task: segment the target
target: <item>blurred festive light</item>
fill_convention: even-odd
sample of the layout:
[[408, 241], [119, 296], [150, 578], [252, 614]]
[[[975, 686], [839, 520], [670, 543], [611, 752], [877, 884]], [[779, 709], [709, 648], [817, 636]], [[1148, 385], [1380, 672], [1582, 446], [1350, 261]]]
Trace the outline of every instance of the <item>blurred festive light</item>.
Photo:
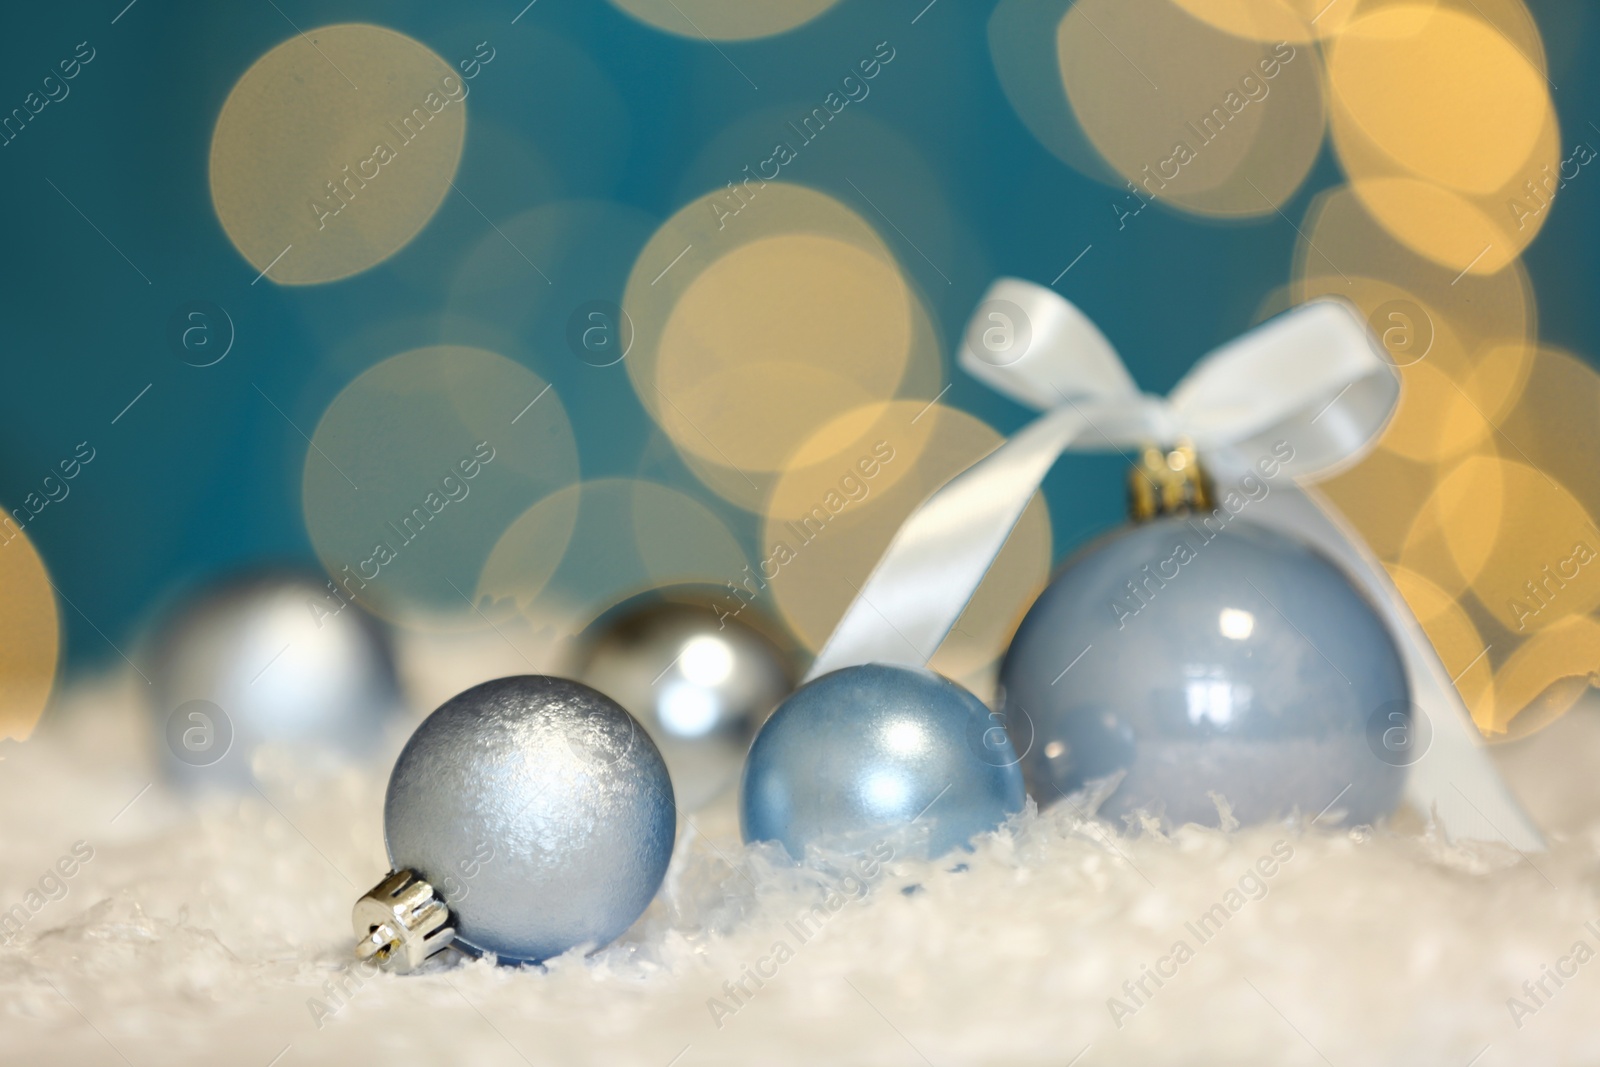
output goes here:
[[1435, 325], [1442, 321], [1471, 357], [1487, 346], [1525, 343], [1536, 336], [1537, 306], [1525, 268], [1519, 261], [1492, 275], [1452, 271], [1401, 243], [1377, 222], [1347, 185], [1317, 195], [1300, 226], [1290, 289], [1296, 302], [1332, 294], [1351, 300], [1366, 313], [1375, 333], [1383, 338], [1397, 367], [1414, 363]]
[[1534, 351], [1519, 402], [1500, 420], [1502, 438], [1507, 444], [1504, 451], [1540, 468], [1572, 493], [1592, 516], [1600, 515], [1600, 429], [1600, 373], [1581, 359], [1554, 348], [1541, 347]]
[[574, 632], [590, 624], [599, 612], [631, 595], [667, 585], [701, 584], [720, 589], [747, 578], [747, 560], [733, 533], [706, 505], [679, 491], [648, 481], [606, 478], [565, 487], [536, 502], [505, 528], [492, 549], [476, 582], [476, 600], [491, 602], [539, 621], [554, 618]]
[[1483, 20], [1450, 10], [1417, 4], [1385, 8], [1355, 20], [1329, 48], [1328, 77], [1335, 91], [1334, 139], [1359, 131], [1410, 175], [1463, 192], [1479, 194], [1496, 191], [1521, 169], [1533, 150], [1550, 105], [1543, 78], [1502, 34]]
[[1317, 295], [1334, 295], [1350, 301], [1366, 314], [1368, 325], [1402, 379], [1403, 387], [1395, 415], [1379, 442], [1381, 448], [1421, 463], [1436, 463], [1464, 454], [1493, 432], [1492, 423], [1515, 403], [1527, 371], [1526, 348], [1519, 344], [1469, 352], [1447, 316], [1430, 310], [1420, 298], [1398, 285], [1357, 275], [1333, 276], [1316, 280]]
[[577, 450], [561, 397], [535, 373], [492, 352], [452, 345], [415, 349], [387, 359], [358, 376], [335, 398], [317, 426], [305, 462], [301, 494], [308, 533], [325, 567], [342, 589], [364, 606], [395, 621], [413, 621], [416, 614], [471, 613], [470, 593], [497, 537], [525, 508], [528, 500], [544, 497], [577, 479]]
[[899, 400], [867, 404], [847, 411], [821, 424], [793, 454], [767, 499], [765, 513], [767, 520], [798, 522], [832, 497], [836, 511], [849, 502], [852, 506], [869, 504], [904, 479], [915, 475], [916, 463], [928, 445], [940, 421], [930, 411], [927, 417], [920, 417], [929, 404], [924, 400]]
[[1586, 561], [1600, 553], [1592, 516], [1573, 495], [1542, 471], [1511, 459], [1475, 455], [1461, 462], [1443, 478], [1420, 513], [1401, 556], [1401, 562], [1457, 596], [1468, 587], [1489, 614], [1514, 636], [1534, 633], [1568, 616], [1586, 613], [1600, 605], [1600, 567]]
[[1495, 725], [1495, 697], [1492, 659], [1487, 653], [1488, 645], [1469, 615], [1453, 597], [1421, 575], [1399, 565], [1387, 565], [1388, 573], [1430, 641], [1476, 723], [1485, 734], [1493, 732]]
[[413, 39], [376, 25], [350, 24], [324, 27], [291, 37], [261, 57], [238, 81], [219, 114], [211, 146], [210, 185], [217, 215], [233, 243], [254, 268], [282, 285], [330, 282], [370, 268], [405, 246], [428, 222], [448, 192], [462, 152], [469, 87], [447, 62]]
[[1355, 11], [1360, 0], [1172, 0], [1175, 4], [1193, 16], [1216, 28], [1243, 38], [1267, 43], [1286, 42], [1311, 44], [1315, 40], [1337, 35]]
[[[863, 418], [846, 417], [817, 431], [819, 445], [814, 451], [802, 445], [796, 456], [832, 455], [832, 479], [827, 478], [828, 463], [800, 463], [783, 474], [773, 492], [762, 541], [764, 557], [757, 565], [763, 593], [769, 585], [779, 611], [806, 647], [815, 650], [823, 642], [907, 515], [934, 489], [998, 445], [1003, 438], [971, 415], [935, 404], [896, 400]], [[932, 666], [959, 677], [992, 663], [1003, 650], [1023, 611], [1047, 580], [1051, 556], [1050, 523], [1041, 498], [1035, 499]], [[853, 427], [859, 435], [853, 443], [841, 443]]]
[[1493, 451], [1500, 442], [1493, 440], [1494, 426], [1521, 396], [1532, 361], [1533, 350], [1524, 344], [1504, 344], [1480, 351], [1475, 362], [1468, 360], [1452, 337], [1439, 347], [1439, 358], [1401, 369], [1405, 389], [1399, 415], [1382, 440], [1383, 447], [1419, 461], [1442, 463], [1472, 450]]
[[1516, 649], [1495, 674], [1496, 706], [1504, 712], [1496, 717], [1489, 732], [1510, 741], [1546, 726], [1571, 708], [1591, 686], [1600, 686], [1600, 620], [1574, 614], [1541, 631]]
[[1350, 25], [1355, 18], [1399, 10], [1412, 25], [1420, 25], [1436, 11], [1472, 17], [1490, 27], [1543, 77], [1548, 74], [1548, 64], [1540, 22], [1535, 19], [1524, 0], [1339, 0], [1329, 5], [1329, 17], [1341, 10], [1344, 16], [1337, 24], [1341, 30]]
[[618, 7], [642, 21], [659, 29], [700, 40], [743, 40], [781, 34], [814, 19], [834, 6], [840, 0], [763, 0], [759, 4], [745, 0], [612, 0]]
[[[835, 474], [836, 459], [847, 463], [857, 457], [843, 455], [860, 435], [852, 430], [861, 420], [882, 418], [899, 401], [878, 401], [843, 409], [845, 413], [829, 420], [801, 444], [800, 450], [790, 455], [780, 470], [737, 469], [688, 450], [679, 451], [678, 457], [702, 483], [727, 501], [755, 514], [770, 514], [776, 505], [771, 498], [781, 479], [794, 474], [796, 467], [817, 467], [825, 472], [824, 477]], [[912, 328], [911, 355], [897, 394], [920, 409], [944, 387], [940, 340], [925, 304], [912, 293], [911, 298]], [[912, 435], [907, 447], [915, 450], [922, 435]]]
[[661, 425], [679, 446], [702, 456], [719, 456], [736, 467], [772, 470], [782, 465], [788, 454], [829, 412], [891, 394], [901, 379], [910, 346], [909, 296], [894, 264], [834, 238], [797, 234], [773, 237], [743, 245], [709, 265], [680, 298], [661, 339], [656, 385], [671, 401], [662, 411]]
[[731, 469], [755, 489], [753, 474], [781, 470], [791, 453], [821, 423], [841, 411], [894, 396], [905, 380], [917, 329], [914, 297], [877, 233], [855, 213], [824, 194], [785, 183], [771, 182], [729, 191], [710, 194], [686, 206], [659, 229], [637, 259], [622, 305], [638, 337], [626, 365], [642, 403], [683, 454]]
[[53, 587], [41, 558], [28, 537], [8, 515], [0, 523], [0, 617], [0, 739], [28, 739], [47, 705], [53, 685], [60, 647], [60, 627]]
[[1353, 19], [1329, 47], [1329, 82], [1332, 89], [1331, 126], [1335, 145], [1354, 192], [1374, 215], [1402, 242], [1453, 271], [1492, 274], [1508, 265], [1538, 232], [1548, 215], [1542, 208], [1554, 194], [1560, 160], [1559, 128], [1543, 71], [1502, 30], [1479, 15], [1444, 6], [1411, 3], [1387, 5]]
[[1056, 30], [1060, 75], [1071, 106], [1088, 137], [1140, 201], [1164, 201], [1183, 210], [1207, 216], [1250, 216], [1272, 213], [1298, 190], [1319, 153], [1325, 125], [1322, 62], [1315, 48], [1286, 41], [1271, 45], [1241, 38], [1199, 20], [1165, 0], [1081, 0], [1070, 9]]
[[1434, 465], [1409, 460], [1392, 451], [1380, 448], [1372, 451], [1353, 467], [1317, 484], [1316, 491], [1330, 499], [1343, 518], [1353, 526], [1371, 551], [1386, 564], [1398, 560], [1416, 517], [1439, 480], [1440, 472]]

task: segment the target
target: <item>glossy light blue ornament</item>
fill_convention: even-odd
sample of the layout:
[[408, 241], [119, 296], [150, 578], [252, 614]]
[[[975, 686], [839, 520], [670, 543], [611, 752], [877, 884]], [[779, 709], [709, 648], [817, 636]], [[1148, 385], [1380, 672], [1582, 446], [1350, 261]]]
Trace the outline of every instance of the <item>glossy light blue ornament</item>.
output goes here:
[[1101, 810], [1113, 816], [1140, 809], [1161, 813], [1172, 823], [1218, 823], [1212, 791], [1224, 797], [1245, 824], [1280, 817], [1296, 809], [1312, 817], [1336, 803], [1354, 823], [1369, 822], [1394, 810], [1404, 788], [1404, 759], [1387, 758], [1369, 743], [1371, 724], [1410, 721], [1409, 692], [1401, 654], [1378, 613], [1332, 561], [1300, 541], [1220, 511], [1164, 517], [1120, 531], [1083, 550], [1063, 568], [1025, 616], [1001, 669], [1005, 714], [1015, 734], [1031, 728], [1035, 739], [1022, 760], [1030, 791], [1041, 808], [1114, 771], [1127, 774]]
[[927, 824], [929, 855], [937, 857], [969, 842], [974, 835], [997, 828], [1026, 801], [1015, 752], [999, 721], [971, 692], [931, 671], [878, 664], [842, 668], [813, 680], [790, 696], [767, 720], [752, 745], [743, 773], [740, 801], [741, 826], [746, 842], [777, 841], [796, 860], [804, 859], [808, 846], [835, 847], [874, 832], [894, 833], [916, 824]]
[[395, 874], [358, 902], [354, 918], [359, 954], [407, 970], [451, 942], [472, 953], [493, 953], [507, 964], [544, 960], [582, 944], [604, 945], [622, 934], [645, 910], [662, 882], [673, 849], [676, 813], [667, 767], [645, 730], [613, 700], [580, 683], [554, 677], [520, 676], [483, 683], [447, 701], [421, 724], [402, 751], [389, 782], [384, 811], [386, 844]]

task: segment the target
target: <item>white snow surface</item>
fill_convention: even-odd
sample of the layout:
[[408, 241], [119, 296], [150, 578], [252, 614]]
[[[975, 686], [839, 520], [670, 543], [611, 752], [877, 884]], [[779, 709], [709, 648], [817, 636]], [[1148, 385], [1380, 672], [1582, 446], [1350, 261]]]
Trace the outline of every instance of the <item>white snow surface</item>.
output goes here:
[[[0, 911], [21, 904], [29, 920], [0, 950], [0, 1062], [7, 1064], [431, 1064], [689, 1067], [700, 1064], [1074, 1064], [1452, 1065], [1599, 1064], [1600, 913], [1600, 702], [1590, 701], [1536, 737], [1497, 749], [1496, 761], [1550, 838], [1550, 851], [1526, 856], [1496, 844], [1451, 845], [1420, 817], [1370, 829], [1329, 826], [1339, 814], [1243, 829], [1112, 825], [1068, 804], [1026, 813], [964, 855], [927, 863], [906, 840], [867, 884], [773, 862], [771, 853], [740, 844], [732, 795], [680, 821], [678, 851], [662, 894], [623, 940], [587, 955], [577, 949], [543, 968], [512, 969], [450, 953], [417, 976], [368, 975], [353, 966], [350, 905], [385, 872], [380, 806], [388, 768], [415, 716], [367, 766], [315, 772], [270, 752], [258, 761], [259, 788], [240, 795], [186, 796], [161, 781], [135, 685], [105, 680], [73, 691], [33, 740], [0, 746]], [[93, 853], [69, 878], [45, 879], [75, 849]]]

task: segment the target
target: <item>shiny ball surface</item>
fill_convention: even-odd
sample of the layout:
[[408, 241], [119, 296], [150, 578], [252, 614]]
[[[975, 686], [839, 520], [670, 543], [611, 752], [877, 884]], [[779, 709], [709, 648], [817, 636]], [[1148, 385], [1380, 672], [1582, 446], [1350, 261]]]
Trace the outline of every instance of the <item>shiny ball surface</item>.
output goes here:
[[658, 746], [672, 776], [679, 805], [686, 810], [698, 809], [735, 782], [752, 737], [774, 708], [794, 689], [793, 657], [765, 630], [719, 611], [713, 599], [670, 593], [635, 598], [603, 616], [582, 638], [574, 677], [612, 697], [638, 719]]
[[839, 847], [872, 832], [894, 833], [918, 823], [927, 825], [929, 855], [935, 858], [969, 842], [975, 834], [995, 829], [1025, 804], [1024, 788], [1015, 753], [998, 720], [971, 692], [931, 671], [876, 664], [838, 669], [806, 684], [780, 705], [758, 734], [748, 756], [741, 785], [740, 814], [745, 841], [778, 841], [795, 860], [804, 860], [808, 846]]
[[271, 744], [292, 750], [297, 761], [370, 757], [401, 702], [388, 630], [358, 607], [337, 597], [324, 577], [307, 571], [255, 571], [216, 583], [176, 606], [159, 622], [152, 637], [149, 660], [150, 704], [164, 768], [176, 783], [248, 787], [253, 757], [261, 746]]
[[1041, 808], [1114, 771], [1127, 773], [1101, 811], [1114, 816], [1140, 809], [1161, 813], [1172, 823], [1218, 824], [1212, 791], [1224, 796], [1241, 822], [1258, 822], [1300, 811], [1312, 817], [1334, 802], [1356, 823], [1373, 821], [1397, 806], [1405, 770], [1375, 756], [1367, 737], [1372, 717], [1411, 713], [1402, 656], [1380, 615], [1338, 567], [1307, 544], [1237, 518], [1224, 525], [1209, 515], [1157, 520], [1114, 533], [1074, 556], [1040, 596], [1021, 624], [1001, 668], [1005, 715], [1018, 734], [1030, 723], [1035, 739], [1022, 761], [1031, 792]]
[[666, 767], [650, 738], [623, 708], [597, 691], [569, 679], [521, 675], [483, 683], [448, 700], [420, 725], [399, 756], [389, 782], [384, 809], [386, 843], [393, 868], [414, 870], [433, 886], [458, 918], [457, 944], [471, 952], [493, 954], [510, 963], [544, 960], [582, 944], [605, 945], [620, 935], [644, 912], [663, 880], [674, 845], [676, 812]]

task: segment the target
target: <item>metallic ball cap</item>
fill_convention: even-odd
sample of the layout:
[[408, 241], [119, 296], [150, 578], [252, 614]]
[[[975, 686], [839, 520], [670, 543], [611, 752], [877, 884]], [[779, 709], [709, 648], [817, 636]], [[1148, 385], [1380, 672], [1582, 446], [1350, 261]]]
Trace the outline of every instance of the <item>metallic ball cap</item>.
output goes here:
[[213, 584], [185, 600], [158, 622], [153, 635], [149, 666], [151, 712], [161, 739], [163, 764], [174, 781], [187, 784], [248, 783], [253, 753], [263, 742], [291, 746], [300, 754], [332, 753], [344, 758], [369, 757], [401, 703], [389, 632], [356, 605], [339, 598], [322, 575], [298, 570], [262, 570], [245, 573]]
[[859, 839], [862, 832], [899, 830], [917, 823], [928, 825], [930, 856], [937, 857], [996, 827], [1025, 804], [1023, 780], [997, 718], [969, 691], [931, 671], [871, 663], [835, 671], [806, 684], [781, 705], [758, 734], [745, 765], [740, 799], [742, 831], [746, 841], [776, 840], [797, 860], [804, 858], [808, 844], [827, 846]]
[[1237, 518], [1223, 526], [1212, 514], [1160, 519], [1113, 533], [1071, 559], [1026, 614], [1001, 668], [1007, 721], [1030, 719], [1036, 736], [1022, 763], [1030, 790], [1041, 807], [1118, 770], [1127, 774], [1101, 810], [1114, 816], [1140, 809], [1162, 812], [1171, 823], [1218, 824], [1213, 791], [1227, 798], [1236, 817], [1247, 824], [1281, 817], [1296, 809], [1313, 816], [1335, 800], [1354, 822], [1371, 822], [1397, 806], [1405, 770], [1375, 756], [1366, 736], [1375, 712], [1410, 707], [1405, 668], [1394, 640], [1376, 610], [1333, 562], [1298, 540]]
[[603, 615], [583, 634], [573, 675], [616, 700], [641, 722], [661, 751], [671, 773], [678, 802], [687, 811], [703, 806], [735, 781], [752, 737], [774, 708], [794, 689], [794, 656], [775, 634], [777, 629], [735, 617], [709, 593], [701, 595], [692, 590], [664, 590], [632, 598]]
[[393, 868], [414, 870], [435, 888], [457, 919], [456, 943], [471, 951], [495, 953], [504, 962], [540, 961], [582, 944], [605, 945], [623, 933], [649, 905], [665, 875], [674, 844], [676, 812], [667, 768], [652, 741], [627, 712], [606, 696], [580, 683], [555, 677], [519, 676], [483, 683], [448, 700], [420, 725], [401, 753], [390, 778], [384, 808], [386, 844]]

